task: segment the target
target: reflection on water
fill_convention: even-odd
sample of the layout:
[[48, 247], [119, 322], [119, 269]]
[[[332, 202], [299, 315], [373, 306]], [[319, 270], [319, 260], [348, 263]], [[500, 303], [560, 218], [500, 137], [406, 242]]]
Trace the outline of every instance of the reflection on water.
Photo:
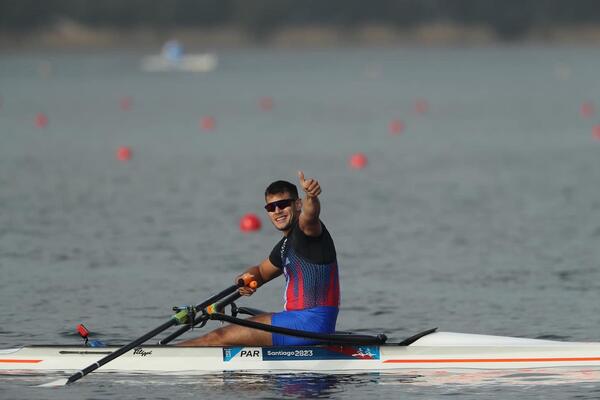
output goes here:
[[[494, 370], [431, 371], [425, 370], [402, 372], [339, 374], [295, 373], [251, 373], [229, 372], [191, 375], [160, 375], [101, 373], [91, 374], [74, 385], [90, 388], [94, 391], [111, 389], [120, 391], [124, 388], [135, 391], [135, 387], [176, 387], [175, 392], [182, 393], [196, 393], [207, 391], [216, 398], [233, 398], [237, 396], [262, 398], [266, 394], [279, 398], [330, 398], [348, 392], [356, 393], [375, 386], [404, 386], [405, 390], [442, 387], [446, 390], [466, 390], [470, 388], [485, 388], [565, 385], [587, 383], [600, 383], [600, 370], [588, 369], [531, 369], [504, 371]], [[1, 373], [0, 380], [3, 386], [34, 387], [43, 383], [64, 377], [66, 374], [11, 374]]]
[[401, 384], [410, 383], [414, 385], [430, 386], [451, 384], [452, 385], [462, 385], [477, 386], [492, 385], [496, 386], [501, 385], [556, 385], [587, 382], [600, 382], [600, 370], [588, 369], [580, 369], [558, 368], [556, 369], [530, 369], [512, 370], [508, 371], [504, 370], [474, 370], [452, 371], [419, 371], [419, 375], [415, 375], [413, 380], [409, 382], [406, 380], [400, 383], [394, 379], [393, 375], [387, 374], [382, 374], [378, 383], [381, 384]]

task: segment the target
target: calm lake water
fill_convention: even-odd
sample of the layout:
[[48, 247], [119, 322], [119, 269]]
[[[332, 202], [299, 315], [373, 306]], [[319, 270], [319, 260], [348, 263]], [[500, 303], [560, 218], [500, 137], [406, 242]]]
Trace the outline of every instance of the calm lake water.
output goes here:
[[[0, 55], [0, 348], [43, 343], [79, 343], [74, 327], [83, 321], [97, 338], [110, 343], [126, 343], [166, 321], [173, 305], [197, 303], [230, 284], [237, 272], [265, 258], [279, 237], [262, 212], [264, 186], [277, 178], [295, 181], [298, 168], [322, 182], [322, 217], [337, 244], [343, 300], [337, 328], [362, 332], [383, 332], [396, 341], [433, 326], [448, 331], [585, 341], [600, 341], [600, 141], [593, 138], [592, 127], [600, 122], [600, 113], [585, 119], [578, 114], [581, 103], [589, 99], [600, 108], [600, 48], [507, 47], [491, 49], [345, 49], [314, 51], [237, 50], [219, 52], [219, 69], [205, 74], [139, 72], [140, 52], [74, 53], [5, 53]], [[260, 398], [307, 397], [358, 399], [436, 398], [455, 395], [461, 398], [599, 398], [600, 379], [545, 374], [459, 377], [394, 375], [324, 376], [256, 376], [160, 377], [92, 374], [69, 388], [52, 390], [29, 387], [48, 380], [48, 376], [0, 376], [0, 399]], [[242, 304], [269, 310], [282, 308], [283, 279], [271, 283]], [[249, 211], [261, 216], [264, 229], [251, 235], [239, 232], [239, 218]], [[349, 169], [347, 159], [354, 152], [363, 152], [370, 161], [364, 170]], [[126, 164], [115, 159], [118, 146], [131, 146], [134, 158]], [[199, 119], [208, 114], [217, 120], [213, 132], [199, 129]], [[401, 135], [390, 135], [387, 124], [400, 118], [407, 126]], [[47, 128], [35, 128], [34, 118], [39, 111], [49, 116]], [[275, 104], [271, 111], [260, 111], [258, 100], [269, 95]], [[416, 99], [427, 100], [427, 113], [415, 112]], [[131, 110], [121, 110], [120, 100], [131, 95]]]

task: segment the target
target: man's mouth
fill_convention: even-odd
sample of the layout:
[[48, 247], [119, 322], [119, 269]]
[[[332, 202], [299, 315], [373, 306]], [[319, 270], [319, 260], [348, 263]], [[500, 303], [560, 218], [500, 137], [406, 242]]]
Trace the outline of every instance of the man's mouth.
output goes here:
[[279, 223], [284, 222], [285, 222], [287, 218], [286, 217], [285, 215], [280, 215], [282, 216], [275, 217], [275, 222]]

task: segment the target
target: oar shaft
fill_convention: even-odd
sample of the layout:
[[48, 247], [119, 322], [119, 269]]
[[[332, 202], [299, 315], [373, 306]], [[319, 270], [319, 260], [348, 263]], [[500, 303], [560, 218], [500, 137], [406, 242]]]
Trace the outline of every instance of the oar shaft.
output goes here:
[[213, 296], [201, 303], [195, 306], [196, 312], [199, 312], [210, 305], [218, 301], [235, 291], [239, 288], [244, 286], [244, 281], [240, 280], [240, 281], [237, 285], [233, 285], [219, 293]]
[[151, 331], [127, 345], [120, 348], [93, 364], [74, 374], [68, 378], [67, 383], [69, 384], [74, 382], [125, 353], [138, 346], [177, 323], [173, 318], [167, 322]]
[[[80, 371], [70, 376], [67, 380], [67, 384], [73, 383], [102, 366], [143, 343], [174, 325], [179, 323], [178, 318], [172, 317], [171, 319], [158, 327], [126, 345], [125, 345]], [[235, 285], [233, 285], [206, 300], [195, 307], [196, 311], [199, 311], [214, 303], [235, 291], [240, 287], [245, 285], [245, 281], [241, 280]]]

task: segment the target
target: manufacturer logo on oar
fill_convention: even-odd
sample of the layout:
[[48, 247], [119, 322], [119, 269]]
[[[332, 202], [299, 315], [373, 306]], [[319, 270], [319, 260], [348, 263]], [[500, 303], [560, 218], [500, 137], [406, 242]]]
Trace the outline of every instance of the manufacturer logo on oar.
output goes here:
[[133, 354], [133, 355], [137, 355], [142, 356], [144, 357], [152, 354], [152, 351], [145, 351], [142, 347], [138, 347], [134, 349]]

